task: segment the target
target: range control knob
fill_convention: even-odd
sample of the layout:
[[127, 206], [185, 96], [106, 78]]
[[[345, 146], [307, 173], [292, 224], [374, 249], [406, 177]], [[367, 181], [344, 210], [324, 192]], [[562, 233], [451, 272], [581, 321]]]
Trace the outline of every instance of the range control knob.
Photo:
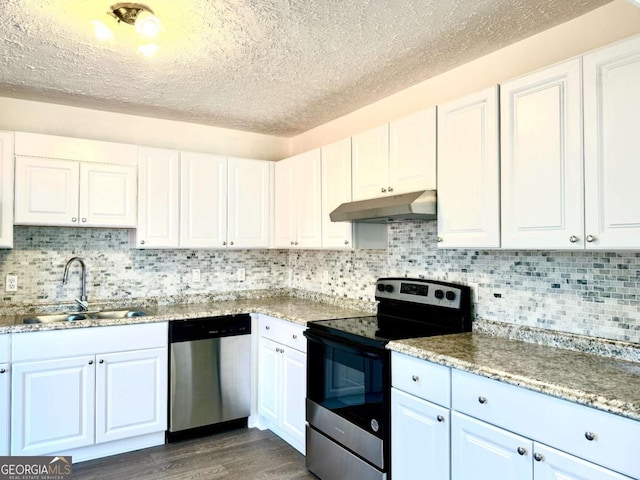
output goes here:
[[456, 297], [456, 295], [454, 291], [447, 291], [446, 294], [446, 299], [450, 301], [453, 301]]
[[445, 295], [443, 290], [439, 289], [437, 290], [435, 290], [434, 295], [436, 298], [437, 299], [443, 299]]
[[381, 283], [380, 282], [377, 286], [377, 290], [381, 292], [383, 292], [385, 288], [385, 285]]
[[393, 285], [389, 284], [388, 284], [384, 286], [385, 290], [385, 291], [389, 293], [393, 292], [394, 288]]

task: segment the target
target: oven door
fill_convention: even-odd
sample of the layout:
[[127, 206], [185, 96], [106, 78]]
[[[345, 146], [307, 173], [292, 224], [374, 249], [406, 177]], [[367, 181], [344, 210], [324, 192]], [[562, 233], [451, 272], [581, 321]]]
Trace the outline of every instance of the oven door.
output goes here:
[[325, 332], [309, 329], [304, 332], [307, 339], [307, 399], [380, 439], [385, 439], [388, 432], [390, 376], [389, 369], [389, 353], [384, 347], [378, 348], [359, 344], [355, 341], [335, 336]]

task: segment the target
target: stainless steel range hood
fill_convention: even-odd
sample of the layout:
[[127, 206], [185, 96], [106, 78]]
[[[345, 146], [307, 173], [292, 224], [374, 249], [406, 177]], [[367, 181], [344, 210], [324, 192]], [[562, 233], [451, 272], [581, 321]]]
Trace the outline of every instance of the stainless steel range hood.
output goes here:
[[344, 203], [329, 214], [332, 222], [344, 221], [377, 223], [385, 223], [412, 220], [432, 220], [436, 218], [436, 190], [425, 190], [406, 194], [392, 195], [378, 198], [359, 201]]

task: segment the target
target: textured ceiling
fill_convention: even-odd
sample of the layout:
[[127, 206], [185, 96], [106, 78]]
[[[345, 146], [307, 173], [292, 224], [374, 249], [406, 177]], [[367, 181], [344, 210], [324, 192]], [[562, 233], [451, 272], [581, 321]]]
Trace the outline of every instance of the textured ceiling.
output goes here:
[[[103, 110], [185, 121], [282, 136], [296, 135], [492, 51], [583, 14], [612, 0], [167, 0], [147, 0], [164, 26], [157, 40], [161, 50], [151, 59], [137, 53], [137, 37], [132, 26], [118, 23], [106, 13], [113, 0], [0, 0], [0, 96], [38, 100]], [[91, 21], [98, 18], [113, 29], [116, 40], [102, 43], [94, 37]]]

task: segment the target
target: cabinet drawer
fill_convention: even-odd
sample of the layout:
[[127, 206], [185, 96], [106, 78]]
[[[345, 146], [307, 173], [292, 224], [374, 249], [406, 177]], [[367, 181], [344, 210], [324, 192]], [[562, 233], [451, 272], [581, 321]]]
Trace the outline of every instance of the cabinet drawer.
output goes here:
[[0, 335], [0, 363], [10, 362], [10, 343], [11, 335], [7, 334], [2, 334], [4, 335]]
[[450, 390], [451, 392], [451, 371], [449, 367], [438, 365], [413, 357], [395, 352], [392, 352], [392, 364], [391, 368], [392, 376], [392, 386], [396, 388], [421, 398], [445, 407], [450, 407], [451, 401]]
[[12, 348], [12, 357], [14, 362], [19, 361], [41, 360], [86, 355], [93, 355], [107, 352], [137, 350], [152, 348], [167, 347], [168, 341], [167, 322], [99, 327], [66, 329], [53, 331], [27, 332], [13, 335]]
[[267, 338], [276, 342], [306, 353], [306, 340], [302, 332], [307, 328], [284, 320], [262, 315], [261, 314], [259, 323], [259, 333], [261, 337]]
[[453, 370], [452, 375], [452, 409], [459, 411], [561, 450], [635, 478], [640, 478], [640, 444], [636, 441], [640, 436], [640, 422], [560, 399], [469, 373]]

